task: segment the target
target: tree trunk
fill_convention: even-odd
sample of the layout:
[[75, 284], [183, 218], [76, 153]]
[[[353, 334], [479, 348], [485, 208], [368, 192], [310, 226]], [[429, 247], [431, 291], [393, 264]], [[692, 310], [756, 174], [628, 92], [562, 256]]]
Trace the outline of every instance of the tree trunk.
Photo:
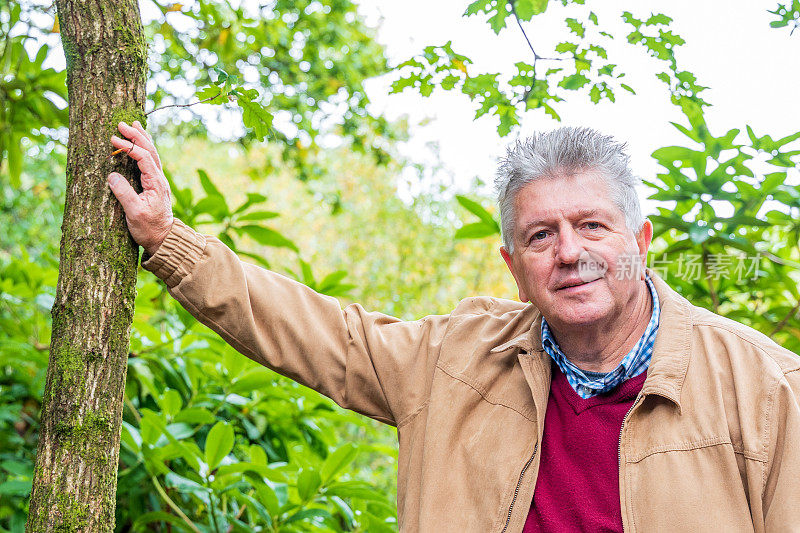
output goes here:
[[56, 299], [52, 309], [53, 328], [27, 531], [113, 531], [122, 409], [130, 331], [134, 308], [138, 248], [128, 234], [121, 208], [105, 182], [111, 169], [126, 175], [139, 187], [139, 174], [135, 164], [123, 154], [108, 158], [113, 149], [109, 140], [119, 121], [144, 120], [145, 85], [147, 52], [137, 0], [56, 0], [67, 69], [69, 112], [69, 137], [66, 174], [67, 182]]

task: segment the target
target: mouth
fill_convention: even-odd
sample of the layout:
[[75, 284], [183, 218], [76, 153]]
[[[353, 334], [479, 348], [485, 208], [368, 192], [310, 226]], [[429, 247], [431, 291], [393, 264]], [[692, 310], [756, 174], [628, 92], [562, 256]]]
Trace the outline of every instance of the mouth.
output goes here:
[[570, 281], [566, 282], [556, 289], [557, 291], [561, 291], [565, 290], [574, 289], [592, 284], [600, 278], [596, 278], [596, 279], [588, 281], [578, 280]]

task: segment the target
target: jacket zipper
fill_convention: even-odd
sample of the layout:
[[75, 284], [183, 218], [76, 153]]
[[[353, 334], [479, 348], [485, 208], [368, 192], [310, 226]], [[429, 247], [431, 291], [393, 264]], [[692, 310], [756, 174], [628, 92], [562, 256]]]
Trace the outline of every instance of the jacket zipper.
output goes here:
[[[623, 419], [620, 430], [619, 440], [618, 447], [618, 472], [621, 466], [621, 458], [622, 438], [622, 434], [624, 430], [625, 424], [627, 420], [629, 415], [639, 402], [640, 396], [637, 396], [634, 402], [631, 407], [627, 412]], [[625, 527], [624, 515], [623, 518], [622, 524], [624, 533]]]
[[534, 447], [533, 453], [529, 459], [524, 466], [520, 474], [515, 490], [513, 498], [508, 511], [507, 519], [501, 533], [506, 533], [511, 520], [513, 508], [518, 497], [522, 481], [527, 470], [530, 466], [537, 452], [538, 448], [538, 440]]

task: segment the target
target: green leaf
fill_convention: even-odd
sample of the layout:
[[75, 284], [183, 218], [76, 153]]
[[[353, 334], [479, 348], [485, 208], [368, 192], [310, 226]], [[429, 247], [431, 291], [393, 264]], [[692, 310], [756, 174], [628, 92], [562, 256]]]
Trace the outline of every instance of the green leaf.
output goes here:
[[269, 467], [265, 465], [254, 464], [250, 463], [234, 463], [230, 464], [222, 465], [218, 467], [216, 473], [218, 477], [234, 473], [255, 472], [261, 477], [269, 479], [271, 473]]
[[514, 0], [514, 8], [519, 18], [526, 21], [531, 20], [533, 16], [543, 13], [546, 9], [548, 4], [548, 0]]
[[375, 489], [375, 487], [367, 483], [360, 481], [346, 481], [329, 484], [324, 492], [328, 495], [335, 495], [344, 498], [353, 498], [370, 501], [385, 501], [385, 496]]
[[173, 389], [168, 389], [164, 394], [161, 400], [162, 411], [168, 416], [174, 416], [180, 409], [182, 405], [182, 400], [179, 392]]
[[208, 409], [200, 407], [192, 407], [190, 408], [184, 409], [177, 413], [174, 417], [175, 422], [180, 422], [188, 424], [210, 424], [214, 423], [216, 419], [212, 413]]
[[252, 193], [247, 193], [247, 200], [234, 211], [233, 214], [237, 214], [241, 213], [251, 206], [257, 204], [265, 202], [267, 199], [267, 197], [261, 194], [250, 192]]
[[211, 470], [217, 467], [223, 459], [230, 453], [233, 448], [234, 442], [234, 429], [226, 423], [220, 421], [212, 427], [206, 438], [204, 454], [206, 463]]
[[349, 466], [358, 454], [358, 449], [353, 443], [347, 443], [336, 450], [327, 457], [321, 469], [322, 484], [326, 484], [336, 477], [340, 472]]
[[10, 182], [13, 187], [18, 188], [21, 186], [22, 155], [22, 151], [20, 143], [21, 141], [20, 137], [16, 135], [11, 135], [11, 142], [7, 148], [7, 153], [8, 163]]
[[288, 525], [294, 522], [317, 518], [320, 518], [324, 520], [331, 520], [333, 519], [329, 511], [319, 508], [307, 508], [309, 509], [304, 509], [290, 516], [284, 523]]
[[559, 53], [574, 52], [577, 50], [577, 44], [569, 42], [562, 42], [555, 46], [555, 51]]
[[144, 415], [140, 422], [140, 434], [143, 443], [153, 445], [162, 433], [161, 424], [159, 424], [154, 415]]
[[192, 480], [170, 471], [165, 476], [165, 485], [169, 487], [174, 487], [180, 492], [194, 495], [207, 504], [209, 503], [209, 495], [212, 491], [211, 489], [200, 484]]
[[213, 86], [207, 86], [198, 90], [195, 95], [198, 101], [207, 100], [205, 103], [217, 105], [223, 104], [228, 102], [227, 94], [219, 87]]
[[268, 528], [272, 528], [273, 521], [270, 513], [267, 507], [263, 504], [254, 498], [246, 494], [241, 494], [237, 496], [243, 498], [252, 506], [252, 507], [265, 522]]
[[252, 444], [249, 449], [250, 460], [253, 464], [260, 465], [267, 465], [267, 460], [266, 453], [262, 447], [256, 444]]
[[590, 98], [593, 103], [597, 104], [601, 98], [601, 94], [600, 89], [597, 84], [593, 85], [590, 91]]
[[496, 2], [495, 10], [497, 12], [489, 18], [489, 23], [494, 32], [497, 34], [506, 26], [506, 18], [510, 13], [508, 5], [508, 2], [500, 0]]
[[11, 496], [21, 496], [26, 497], [30, 494], [32, 486], [32, 480], [11, 480], [0, 484], [0, 495]]
[[194, 429], [190, 425], [183, 423], [173, 423], [166, 426], [166, 429], [169, 434], [175, 441], [179, 441], [191, 437], [194, 433]]
[[568, 90], [575, 90], [581, 88], [591, 81], [583, 74], [573, 74], [562, 79], [558, 84], [561, 87]]
[[487, 225], [495, 228], [499, 233], [500, 227], [493, 215], [477, 202], [468, 198], [468, 197], [461, 195], [456, 195], [456, 199], [460, 205], [476, 216]]
[[278, 514], [280, 509], [281, 503], [273, 487], [264, 483], [259, 483], [255, 485], [256, 489], [256, 493], [260, 502], [262, 502], [270, 514], [270, 515], [274, 516]]
[[275, 218], [279, 216], [279, 212], [267, 211], [254, 211], [237, 217], [237, 221], [252, 221], [265, 220]]
[[344, 270], [339, 270], [327, 275], [326, 277], [322, 279], [318, 285], [318, 292], [324, 292], [333, 288], [341, 284], [341, 281], [347, 276], [348, 272]]
[[458, 229], [455, 234], [455, 239], [463, 239], [482, 238], [499, 233], [495, 227], [489, 225], [484, 222], [476, 222], [478, 223], [467, 224]]
[[239, 97], [238, 102], [243, 111], [243, 122], [246, 127], [252, 129], [256, 138], [263, 141], [267, 136], [272, 128], [273, 116], [265, 107], [258, 103], [243, 97]]
[[220, 221], [228, 216], [229, 212], [227, 204], [225, 200], [222, 196], [208, 196], [198, 201], [194, 208], [195, 214], [199, 214], [206, 213], [212, 216], [213, 220]]
[[575, 34], [579, 37], [583, 38], [585, 35], [585, 28], [582, 23], [581, 23], [574, 18], [568, 18], [564, 20], [570, 31]]
[[305, 502], [312, 500], [323, 482], [319, 473], [313, 469], [305, 469], [301, 470], [297, 480], [297, 488], [300, 499]]
[[463, 16], [470, 16], [486, 10], [486, 6], [490, 3], [490, 0], [476, 0], [470, 4], [467, 8]]
[[197, 169], [197, 173], [199, 177], [201, 185], [206, 194], [210, 196], [215, 196], [219, 197], [224, 198], [224, 196], [214, 184], [209, 177], [206, 171], [202, 169]]
[[266, 368], [261, 367], [257, 367], [249, 370], [240, 375], [233, 381], [231, 391], [236, 394], [246, 394], [258, 389], [263, 389], [275, 380], [275, 374]]
[[299, 250], [293, 242], [278, 232], [266, 227], [250, 225], [236, 227], [235, 230], [240, 234], [245, 233], [260, 244], [275, 247], [285, 247], [299, 253]]
[[32, 477], [33, 472], [30, 464], [26, 462], [7, 460], [5, 460], [0, 463], [0, 468], [16, 476], [27, 477]]

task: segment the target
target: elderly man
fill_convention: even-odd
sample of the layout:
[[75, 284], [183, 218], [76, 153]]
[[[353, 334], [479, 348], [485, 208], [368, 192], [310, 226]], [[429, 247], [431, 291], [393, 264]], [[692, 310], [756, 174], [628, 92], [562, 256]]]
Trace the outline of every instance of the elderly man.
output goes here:
[[[129, 155], [139, 162], [144, 190], [139, 196], [119, 174], [111, 174], [109, 184], [124, 208], [132, 237], [146, 249], [142, 265], [167, 283], [174, 298], [243, 354], [333, 398], [340, 405], [398, 427], [398, 511], [401, 531], [788, 531], [800, 527], [800, 359], [756, 331], [694, 306], [643, 267], [652, 235], [651, 223], [643, 219], [623, 145], [590, 129], [563, 128], [539, 135], [511, 147], [500, 168], [498, 187], [505, 246], [500, 250], [518, 285], [521, 302], [480, 297], [463, 300], [448, 316], [431, 316], [410, 323], [365, 310], [357, 304], [341, 309], [336, 300], [315, 293], [304, 285], [241, 261], [217, 239], [196, 232], [171, 216], [169, 190], [152, 140], [137, 123], [118, 130], [136, 143]], [[130, 150], [132, 143], [114, 136], [113, 146]]]

